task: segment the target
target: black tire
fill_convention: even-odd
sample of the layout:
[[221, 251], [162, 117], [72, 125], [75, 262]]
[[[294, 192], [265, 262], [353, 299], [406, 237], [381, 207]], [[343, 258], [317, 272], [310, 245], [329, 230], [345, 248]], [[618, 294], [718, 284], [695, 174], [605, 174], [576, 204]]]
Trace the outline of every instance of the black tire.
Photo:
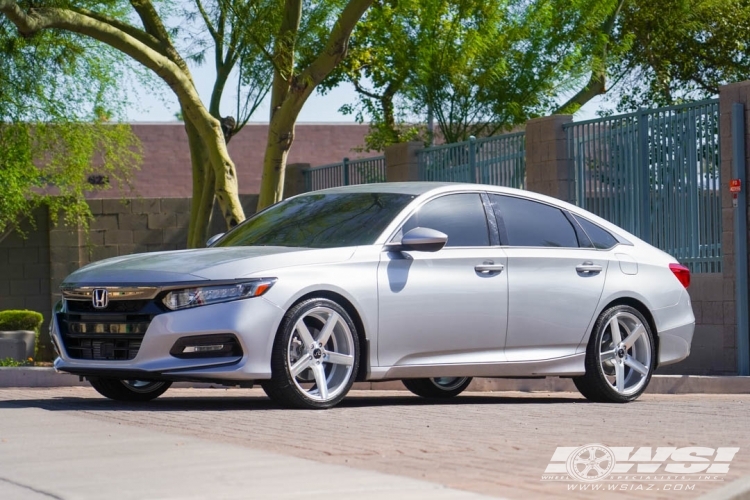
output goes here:
[[[303, 301], [291, 308], [286, 314], [279, 328], [274, 343], [271, 360], [271, 379], [262, 382], [261, 386], [270, 399], [280, 405], [291, 408], [312, 409], [326, 409], [335, 406], [346, 396], [355, 380], [358, 371], [360, 351], [358, 333], [350, 316], [344, 308], [334, 301], [326, 298], [314, 298]], [[343, 378], [337, 388], [338, 394], [326, 400], [319, 400], [311, 399], [307, 394], [295, 381], [300, 379], [292, 376], [290, 369], [288, 356], [290, 343], [295, 335], [295, 326], [299, 320], [315, 309], [323, 307], [335, 311], [345, 323], [351, 334], [351, 355], [353, 359], [352, 369], [347, 378]], [[332, 370], [334, 365], [330, 363], [322, 362]], [[326, 376], [332, 376], [329, 370]], [[310, 325], [311, 330], [315, 325]]]
[[441, 377], [437, 378], [404, 379], [402, 381], [408, 390], [421, 397], [435, 399], [442, 399], [454, 397], [460, 394], [468, 387], [472, 380], [471, 377]]
[[[603, 311], [597, 320], [588, 343], [585, 359], [585, 375], [573, 377], [573, 381], [580, 393], [589, 400], [594, 402], [615, 403], [626, 403], [637, 399], [647, 388], [656, 365], [657, 354], [653, 334], [648, 322], [638, 310], [630, 306], [624, 305], [618, 305]], [[627, 394], [623, 394], [617, 391], [613, 385], [607, 378], [611, 373], [605, 374], [599, 355], [602, 342], [608, 341], [604, 335], [608, 335], [610, 321], [620, 313], [627, 313], [638, 319], [646, 332], [645, 339], [650, 349], [650, 362], [647, 375], [638, 382], [643, 384], [639, 389]], [[628, 355], [631, 350], [625, 351]], [[626, 371], [630, 368], [622, 368]]]
[[111, 378], [103, 378], [89, 378], [90, 383], [95, 390], [102, 395], [110, 399], [126, 402], [143, 402], [150, 401], [160, 396], [169, 389], [172, 383], [168, 381], [134, 381]]

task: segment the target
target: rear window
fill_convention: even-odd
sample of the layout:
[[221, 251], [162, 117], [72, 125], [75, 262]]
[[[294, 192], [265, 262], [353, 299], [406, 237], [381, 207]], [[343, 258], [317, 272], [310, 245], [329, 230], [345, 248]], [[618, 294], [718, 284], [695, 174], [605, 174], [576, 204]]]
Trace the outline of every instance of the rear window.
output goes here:
[[558, 208], [530, 200], [508, 196], [498, 195], [490, 195], [492, 205], [496, 212], [498, 221], [502, 223], [501, 233], [505, 233], [503, 244], [511, 246], [538, 247], [579, 247], [579, 242], [572, 224]]
[[343, 247], [373, 244], [385, 228], [416, 196], [393, 193], [320, 193], [301, 196], [282, 201], [250, 218], [235, 228], [214, 245], [220, 247], [247, 246], [271, 246], [321, 248]]
[[595, 248], [600, 249], [607, 249], [611, 248], [617, 244], [618, 240], [606, 230], [595, 224], [574, 214], [572, 214], [575, 219], [581, 226], [589, 237]]

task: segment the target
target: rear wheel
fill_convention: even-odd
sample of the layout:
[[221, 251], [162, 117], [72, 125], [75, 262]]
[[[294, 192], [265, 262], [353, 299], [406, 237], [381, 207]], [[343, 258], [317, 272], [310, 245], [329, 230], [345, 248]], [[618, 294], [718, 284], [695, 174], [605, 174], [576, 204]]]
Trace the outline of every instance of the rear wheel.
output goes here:
[[648, 323], [640, 312], [631, 306], [619, 305], [610, 308], [603, 312], [595, 324], [587, 349], [585, 361], [585, 375], [573, 378], [576, 387], [587, 399], [598, 402], [606, 402], [623, 403], [635, 400], [645, 391], [651, 378], [656, 362], [656, 351], [653, 336]]
[[435, 378], [412, 379], [401, 380], [408, 390], [417, 395], [426, 398], [448, 398], [456, 396], [465, 390], [472, 381], [472, 377], [433, 377]]
[[113, 378], [92, 378], [88, 380], [96, 391], [107, 398], [119, 401], [134, 402], [143, 402], [152, 400], [160, 396], [171, 386], [171, 382], [163, 381], [126, 380]]
[[262, 382], [262, 388], [271, 399], [285, 406], [312, 409], [321, 409], [333, 407], [344, 398], [353, 384], [359, 365], [359, 345], [357, 331], [347, 311], [334, 301], [323, 298], [314, 298], [296, 305], [287, 312], [275, 340], [271, 360], [272, 379]]

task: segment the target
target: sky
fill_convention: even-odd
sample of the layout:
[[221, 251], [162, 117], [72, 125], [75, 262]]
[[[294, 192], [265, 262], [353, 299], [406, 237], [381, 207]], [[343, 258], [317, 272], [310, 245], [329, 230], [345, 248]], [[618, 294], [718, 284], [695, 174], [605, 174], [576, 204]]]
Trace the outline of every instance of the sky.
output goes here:
[[[355, 123], [354, 115], [348, 116], [338, 112], [342, 105], [356, 103], [357, 95], [352, 85], [345, 82], [325, 95], [320, 95], [317, 91], [312, 94], [303, 108], [298, 119], [298, 123]], [[175, 115], [179, 109], [175, 97], [167, 90], [160, 95], [136, 83], [133, 91], [136, 103], [127, 111], [127, 122], [176, 122]], [[211, 88], [214, 78], [213, 64], [209, 55], [205, 64], [197, 68], [191, 68], [196, 85], [205, 103], [209, 101]], [[578, 121], [597, 117], [596, 112], [601, 106], [601, 100], [597, 98], [589, 102], [574, 116], [574, 120]], [[222, 104], [222, 116], [233, 115], [234, 101], [232, 97], [236, 91], [236, 87], [228, 83]], [[250, 119], [251, 122], [268, 122], [270, 94]]]

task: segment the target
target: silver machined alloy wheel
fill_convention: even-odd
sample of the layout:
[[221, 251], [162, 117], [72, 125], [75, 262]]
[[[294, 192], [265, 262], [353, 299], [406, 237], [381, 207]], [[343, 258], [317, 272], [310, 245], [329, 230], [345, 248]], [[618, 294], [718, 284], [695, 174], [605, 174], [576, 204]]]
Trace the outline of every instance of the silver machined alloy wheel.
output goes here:
[[646, 388], [651, 378], [656, 361], [654, 340], [649, 324], [638, 310], [630, 306], [620, 305], [605, 310], [596, 322], [586, 353], [586, 375], [573, 379], [580, 392], [590, 400], [602, 402], [627, 402], [636, 399]]
[[348, 325], [336, 311], [329, 307], [322, 306], [310, 310], [297, 320], [294, 329], [294, 334], [290, 336], [287, 354], [287, 362], [295, 384], [304, 396], [314, 401], [325, 402], [338, 396], [345, 387], [351, 377], [354, 361], [353, 335]]
[[646, 329], [641, 321], [630, 312], [619, 312], [610, 319], [600, 345], [599, 359], [603, 373], [612, 386], [619, 394], [628, 395], [638, 392], [646, 383], [651, 372], [652, 354], [651, 345], [647, 338]]
[[272, 360], [272, 379], [261, 384], [265, 391], [272, 399], [286, 406], [309, 408], [328, 408], [338, 403], [350, 389], [357, 372], [359, 345], [356, 329], [348, 313], [338, 304], [328, 299], [320, 298], [305, 301], [290, 309], [283, 322], [276, 340]]

